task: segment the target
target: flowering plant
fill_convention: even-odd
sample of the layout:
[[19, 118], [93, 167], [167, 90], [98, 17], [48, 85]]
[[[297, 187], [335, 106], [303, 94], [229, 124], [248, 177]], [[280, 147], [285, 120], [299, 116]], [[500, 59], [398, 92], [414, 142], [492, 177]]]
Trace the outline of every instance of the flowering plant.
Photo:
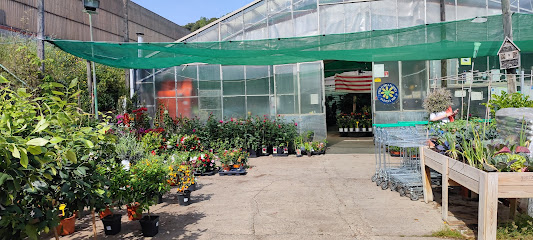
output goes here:
[[138, 162], [138, 163], [132, 166], [131, 171], [132, 176], [130, 183], [132, 190], [132, 202], [139, 202], [142, 209], [149, 211], [149, 207], [155, 204], [154, 196], [168, 192], [170, 187], [167, 181], [169, 175], [168, 171], [165, 167], [161, 158], [156, 156], [152, 156]]
[[248, 166], [247, 165], [248, 157], [248, 153], [243, 151], [242, 149], [234, 149], [230, 151], [225, 151], [220, 157], [219, 155], [221, 163], [227, 166], [234, 165], [238, 165], [242, 167]]
[[214, 155], [211, 153], [207, 151], [203, 152], [200, 152], [191, 156], [190, 161], [189, 159], [191, 165], [196, 172], [204, 173], [205, 172], [210, 172], [214, 170], [216, 166], [215, 161]]
[[177, 180], [177, 192], [183, 192], [188, 189], [187, 188], [195, 183], [195, 179], [191, 165], [187, 162], [183, 162], [182, 164], [177, 167], [175, 176]]
[[200, 139], [195, 135], [194, 134], [192, 135], [184, 135], [180, 137], [179, 136], [179, 140], [176, 144], [178, 150], [183, 151], [200, 151], [202, 150], [201, 143]]

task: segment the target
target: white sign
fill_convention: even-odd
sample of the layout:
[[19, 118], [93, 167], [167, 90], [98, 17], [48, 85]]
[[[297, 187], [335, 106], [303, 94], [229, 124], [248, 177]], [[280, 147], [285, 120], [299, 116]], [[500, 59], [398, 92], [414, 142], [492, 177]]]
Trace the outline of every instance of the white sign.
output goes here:
[[455, 97], [466, 97], [466, 91], [462, 90], [457, 90], [459, 91], [455, 91], [454, 94]]
[[483, 93], [481, 92], [471, 92], [471, 100], [477, 101], [482, 100], [483, 100]]
[[317, 94], [310, 94], [310, 104], [319, 104], [319, 95]]
[[519, 68], [520, 66], [520, 49], [513, 43], [514, 42], [507, 37], [506, 37], [499, 50], [498, 53], [500, 64], [500, 69], [506, 69]]
[[374, 76], [375, 77], [381, 78], [386, 76], [385, 75], [384, 64], [374, 64], [373, 72]]

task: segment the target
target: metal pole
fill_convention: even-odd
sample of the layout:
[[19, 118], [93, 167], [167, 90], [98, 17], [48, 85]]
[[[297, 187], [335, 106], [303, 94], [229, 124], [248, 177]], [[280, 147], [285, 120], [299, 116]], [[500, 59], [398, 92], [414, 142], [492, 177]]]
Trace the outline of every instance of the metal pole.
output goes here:
[[[502, 0], [501, 2], [502, 12], [503, 28], [505, 36], [506, 37], [507, 37], [511, 40], [513, 40], [512, 27], [512, 13], [510, 7], [510, 0]], [[506, 70], [507, 76], [506, 74], [507, 84], [507, 90], [509, 94], [516, 92], [516, 69], [508, 69]]]
[[38, 36], [37, 34], [38, 40], [37, 48], [38, 54], [38, 56], [41, 61], [40, 72], [40, 76], [43, 77], [44, 75], [45, 68], [44, 61], [45, 57], [44, 42], [44, 31], [45, 27], [44, 16], [44, 0], [38, 0], [37, 2], [38, 14], [38, 23], [37, 28]]
[[[94, 99], [94, 107], [95, 119], [98, 119], [98, 110], [97, 91], [97, 84], [96, 79], [95, 66], [94, 62], [91, 62], [92, 68], [93, 85]], [[93, 32], [92, 19], [92, 15], [89, 11], [89, 15], [90, 33], [90, 39], [92, 43], [93, 41]], [[94, 58], [94, 49], [92, 49], [92, 55]]]
[[[129, 22], [128, 15], [128, 11], [129, 7], [128, 6], [129, 0], [123, 0], [123, 42], [129, 42], [129, 27], [128, 20]], [[125, 73], [125, 83], [127, 87], [131, 89], [133, 88], [132, 81], [133, 78], [131, 69], [127, 70], [126, 68]], [[131, 90], [130, 91], [130, 98], [132, 97]]]

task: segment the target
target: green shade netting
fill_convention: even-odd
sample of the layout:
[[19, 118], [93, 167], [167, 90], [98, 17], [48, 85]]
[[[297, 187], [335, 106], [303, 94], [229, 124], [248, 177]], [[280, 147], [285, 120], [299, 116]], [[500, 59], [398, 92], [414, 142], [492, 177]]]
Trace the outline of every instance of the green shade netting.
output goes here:
[[[446, 59], [473, 56], [474, 42], [482, 42], [477, 56], [495, 56], [504, 39], [502, 19], [501, 15], [485, 17], [485, 22], [480, 23], [472, 19], [423, 25], [393, 30], [380, 30], [363, 32], [302, 37], [255, 40], [215, 42], [171, 43], [125, 43], [89, 42], [62, 40], [49, 40], [61, 49], [76, 56], [113, 67], [138, 69], [164, 68], [191, 63], [201, 63], [231, 65], [272, 65], [323, 60], [339, 60], [369, 62]], [[514, 41], [523, 52], [533, 52], [533, 15], [514, 13], [513, 18], [513, 33]]]

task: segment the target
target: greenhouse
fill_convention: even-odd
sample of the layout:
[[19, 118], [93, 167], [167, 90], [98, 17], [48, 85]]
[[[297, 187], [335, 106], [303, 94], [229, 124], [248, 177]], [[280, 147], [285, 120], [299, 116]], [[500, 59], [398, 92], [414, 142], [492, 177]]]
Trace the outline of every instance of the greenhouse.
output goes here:
[[[443, 86], [441, 79], [446, 76], [460, 76], [447, 81], [447, 88], [457, 88], [470, 77], [462, 72], [479, 71], [480, 78], [498, 78], [492, 86], [482, 83], [475, 85], [472, 104], [479, 105], [491, 91], [505, 90], [506, 85], [499, 66], [497, 52], [504, 38], [500, 1], [486, 0], [393, 0], [371, 1], [333, 0], [258, 0], [173, 43], [118, 44], [54, 41], [55, 45], [79, 57], [118, 67], [139, 69], [136, 79], [136, 89], [141, 103], [154, 113], [158, 104], [165, 104], [171, 115], [206, 118], [211, 113], [220, 119], [244, 117], [251, 115], [281, 116], [298, 121], [300, 130], [313, 130], [318, 138], [326, 138], [328, 126], [336, 124], [325, 120], [342, 110], [332, 111], [332, 103], [344, 99], [355, 113], [366, 107], [370, 109], [373, 123], [384, 123], [427, 120], [428, 114], [422, 109], [422, 102], [430, 88]], [[533, 0], [512, 1], [514, 42], [522, 49], [522, 65], [518, 72], [524, 71], [526, 77], [522, 89], [529, 83], [532, 65], [532, 26]], [[456, 90], [454, 104], [461, 105], [466, 95]], [[485, 113], [484, 109], [473, 108], [472, 115]], [[342, 78], [359, 80], [348, 83], [338, 83]], [[474, 43], [480, 43], [479, 50], [474, 55]], [[469, 58], [470, 64], [464, 64], [460, 58]], [[391, 95], [386, 97], [380, 95], [385, 89]]]

